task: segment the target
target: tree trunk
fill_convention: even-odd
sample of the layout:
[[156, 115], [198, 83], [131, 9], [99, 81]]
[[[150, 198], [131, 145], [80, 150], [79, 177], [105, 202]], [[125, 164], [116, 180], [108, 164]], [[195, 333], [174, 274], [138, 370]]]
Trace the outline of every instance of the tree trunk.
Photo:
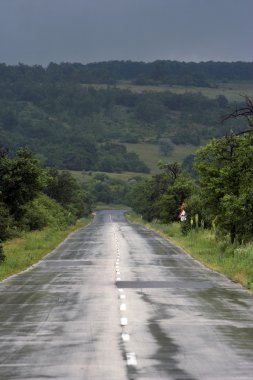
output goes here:
[[234, 244], [235, 239], [236, 235], [236, 226], [233, 224], [230, 229], [230, 238], [231, 244]]

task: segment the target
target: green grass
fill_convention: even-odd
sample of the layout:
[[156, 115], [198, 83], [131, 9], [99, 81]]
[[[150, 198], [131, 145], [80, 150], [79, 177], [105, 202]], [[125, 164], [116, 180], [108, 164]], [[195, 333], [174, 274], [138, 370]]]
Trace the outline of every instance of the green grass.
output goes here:
[[131, 91], [135, 93], [157, 93], [161, 92], [170, 91], [176, 94], [183, 94], [187, 92], [197, 93], [201, 92], [204, 95], [210, 98], [215, 98], [219, 95], [223, 95], [227, 97], [229, 101], [238, 101], [242, 100], [242, 96], [248, 95], [251, 99], [253, 96], [253, 82], [239, 82], [217, 83], [215, 88], [205, 87], [186, 86], [172, 85], [145, 85], [141, 86], [139, 85], [135, 85], [130, 82], [126, 81], [119, 81], [116, 85], [96, 84], [85, 84], [82, 86], [88, 87], [92, 87], [98, 89], [106, 89], [111, 87], [115, 87], [123, 90], [127, 90]]
[[96, 206], [95, 211], [106, 210], [125, 210], [130, 211], [131, 209], [130, 207], [122, 204], [112, 204], [98, 203]]
[[129, 152], [133, 152], [139, 155], [140, 159], [151, 169], [151, 175], [159, 172], [157, 165], [158, 161], [163, 160], [172, 162], [176, 161], [181, 162], [187, 156], [194, 153], [198, 147], [189, 144], [181, 145], [177, 145], [171, 155], [167, 157], [161, 154], [158, 145], [147, 143], [141, 143], [137, 144], [124, 144]]
[[209, 268], [224, 274], [226, 276], [232, 280], [239, 283], [253, 291], [253, 243], [236, 249], [226, 242], [222, 242], [217, 240], [213, 231], [200, 229], [198, 230], [193, 230], [187, 235], [183, 235], [181, 232], [180, 224], [178, 223], [167, 225], [156, 222], [148, 223], [144, 222], [140, 217], [132, 213], [127, 216], [131, 222], [145, 225], [148, 228], [152, 229], [181, 247], [192, 256]]
[[[133, 152], [137, 154], [140, 158], [151, 170], [151, 174], [155, 174], [159, 172], [157, 165], [157, 163], [161, 160], [172, 162], [176, 161], [180, 162], [189, 155], [194, 153], [199, 148], [189, 144], [176, 145], [174, 150], [171, 155], [167, 157], [161, 154], [158, 145], [153, 144], [149, 143], [140, 143], [136, 144], [124, 143], [126, 144], [121, 144], [126, 146], [128, 152]], [[113, 179], [119, 179], [124, 181], [128, 181], [133, 178], [140, 176], [145, 177], [149, 175], [144, 173], [128, 172], [117, 173], [101, 172], [93, 172], [92, 175], [101, 174], [105, 174], [109, 177]], [[91, 180], [92, 176], [85, 172], [77, 171], [69, 171], [73, 176], [81, 182]]]
[[26, 269], [40, 260], [55, 248], [72, 232], [90, 223], [91, 219], [90, 217], [78, 221], [75, 225], [71, 226], [64, 230], [48, 227], [40, 231], [36, 231], [24, 233], [20, 237], [4, 242], [3, 246], [6, 257], [5, 261], [0, 264], [0, 281], [10, 276]]
[[86, 181], [88, 181], [92, 179], [94, 175], [100, 174], [104, 174], [108, 176], [109, 178], [122, 180], [127, 182], [133, 178], [140, 176], [144, 177], [148, 175], [148, 174], [143, 173], [129, 172], [116, 173], [106, 172], [92, 172], [91, 171], [92, 175], [87, 174], [89, 173], [78, 171], [70, 171], [73, 176], [81, 182]]

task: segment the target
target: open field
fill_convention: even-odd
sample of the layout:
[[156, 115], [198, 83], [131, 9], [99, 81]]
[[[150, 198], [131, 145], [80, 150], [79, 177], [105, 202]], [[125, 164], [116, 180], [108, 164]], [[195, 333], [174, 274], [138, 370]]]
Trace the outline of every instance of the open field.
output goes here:
[[125, 210], [129, 212], [131, 211], [131, 208], [128, 206], [121, 204], [109, 204], [101, 203], [97, 203], [95, 210], [95, 211], [106, 210]]
[[89, 172], [73, 171], [69, 171], [75, 178], [82, 182], [83, 181], [87, 181], [92, 178], [93, 175], [102, 174], [104, 174], [113, 179], [117, 179], [125, 181], [128, 181], [135, 177], [141, 176], [142, 177], [148, 176], [149, 175], [145, 173], [127, 172], [118, 173], [102, 172]]
[[195, 146], [187, 144], [185, 145], [176, 145], [175, 149], [170, 156], [167, 157], [161, 154], [159, 150], [159, 146], [154, 144], [146, 143], [142, 143], [138, 144], [124, 144], [129, 152], [134, 152], [139, 155], [140, 159], [151, 169], [151, 174], [159, 172], [157, 165], [158, 161], [161, 160], [172, 162], [176, 161], [180, 162], [187, 156], [195, 152], [197, 148]]
[[[150, 168], [151, 172], [150, 174], [154, 174], [160, 172], [156, 164], [161, 160], [168, 162], [181, 162], [187, 156], [194, 153], [198, 148], [192, 145], [187, 144], [183, 145], [176, 145], [174, 150], [170, 156], [165, 156], [160, 153], [158, 145], [153, 144], [149, 143], [144, 143], [134, 144], [126, 143], [122, 145], [126, 146], [128, 152], [132, 152], [136, 153], [145, 164]], [[69, 171], [72, 175], [80, 181], [87, 181], [92, 178], [91, 175], [101, 174], [105, 174], [111, 178], [115, 179], [119, 179], [124, 181], [128, 181], [135, 177], [141, 176], [144, 177], [149, 175], [144, 173], [128, 172], [117, 173], [101, 172], [89, 172], [73, 171]]]
[[176, 85], [135, 85], [130, 82], [126, 81], [121, 81], [115, 85], [97, 84], [83, 84], [83, 86], [87, 87], [92, 87], [97, 89], [118, 88], [123, 90], [127, 90], [131, 91], [135, 93], [155, 93], [168, 91], [172, 92], [176, 94], [183, 94], [189, 92], [193, 93], [197, 93], [201, 92], [204, 95], [210, 98], [215, 98], [220, 95], [226, 96], [229, 101], [242, 101], [244, 96], [253, 97], [253, 82], [241, 82], [219, 83], [215, 86], [213, 88], [209, 87], [182, 86]]

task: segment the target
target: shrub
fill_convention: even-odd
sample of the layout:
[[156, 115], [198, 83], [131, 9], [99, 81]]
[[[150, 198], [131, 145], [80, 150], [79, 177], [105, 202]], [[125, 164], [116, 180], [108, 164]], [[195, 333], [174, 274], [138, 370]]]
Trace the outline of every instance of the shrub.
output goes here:
[[13, 221], [6, 206], [2, 203], [0, 203], [0, 240], [4, 240], [10, 237], [11, 233], [11, 229], [13, 226]]
[[0, 263], [2, 263], [5, 259], [5, 255], [3, 247], [0, 241]]
[[44, 194], [39, 194], [38, 197], [31, 202], [24, 206], [24, 215], [20, 223], [20, 227], [30, 230], [38, 230], [48, 225], [57, 227], [58, 228], [64, 228], [68, 225], [75, 222], [76, 218], [71, 212], [66, 210], [58, 203]]

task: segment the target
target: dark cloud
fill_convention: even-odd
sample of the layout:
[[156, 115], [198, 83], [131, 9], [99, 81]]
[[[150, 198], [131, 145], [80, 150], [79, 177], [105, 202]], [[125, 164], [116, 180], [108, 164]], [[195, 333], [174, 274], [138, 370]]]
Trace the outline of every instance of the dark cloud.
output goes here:
[[13, 64], [19, 62], [33, 64], [37, 63], [45, 65], [51, 61], [57, 62], [68, 61], [89, 62], [116, 59], [125, 59], [149, 61], [160, 59], [195, 60], [224, 60], [231, 61], [240, 60], [253, 61], [252, 36], [253, 29], [252, 24], [253, 0], [98, 0], [0, 0], [0, 61]]

